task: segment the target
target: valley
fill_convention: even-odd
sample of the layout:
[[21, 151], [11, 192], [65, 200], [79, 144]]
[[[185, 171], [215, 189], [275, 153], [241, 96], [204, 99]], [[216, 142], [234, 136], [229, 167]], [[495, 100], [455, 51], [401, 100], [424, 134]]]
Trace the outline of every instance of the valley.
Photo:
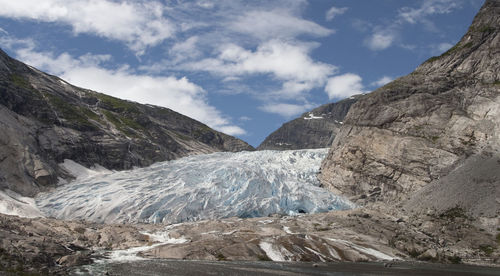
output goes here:
[[[500, 268], [500, 0], [486, 0], [461, 40], [445, 52], [424, 62], [408, 75], [398, 78], [373, 91], [317, 107], [284, 124], [270, 135], [256, 148], [241, 140], [167, 108], [120, 99], [74, 85], [12, 58], [0, 50], [0, 249], [0, 275], [136, 275], [170, 273], [188, 275], [210, 267], [210, 273], [245, 275], [256, 273], [264, 275], [338, 275], [401, 275], [498, 275]], [[234, 50], [224, 56], [227, 60], [238, 51]]]

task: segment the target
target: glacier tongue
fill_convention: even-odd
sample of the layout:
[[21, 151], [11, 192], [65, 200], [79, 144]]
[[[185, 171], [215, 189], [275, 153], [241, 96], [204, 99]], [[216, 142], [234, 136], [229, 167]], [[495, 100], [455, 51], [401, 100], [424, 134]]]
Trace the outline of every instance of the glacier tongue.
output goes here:
[[206, 219], [214, 219], [237, 216], [242, 217], [266, 216], [275, 213], [291, 215], [304, 212], [311, 213], [350, 208], [355, 206], [346, 199], [339, 197], [320, 187], [316, 176], [322, 160], [326, 156], [328, 149], [316, 149], [314, 150], [267, 151], [228, 153], [217, 153], [187, 157], [177, 160], [157, 163], [147, 167], [127, 171], [103, 173], [78, 179], [59, 188], [55, 192], [41, 194], [36, 198], [38, 207], [48, 216], [64, 219], [83, 219], [99, 222], [111, 223], [126, 222], [173, 223]]

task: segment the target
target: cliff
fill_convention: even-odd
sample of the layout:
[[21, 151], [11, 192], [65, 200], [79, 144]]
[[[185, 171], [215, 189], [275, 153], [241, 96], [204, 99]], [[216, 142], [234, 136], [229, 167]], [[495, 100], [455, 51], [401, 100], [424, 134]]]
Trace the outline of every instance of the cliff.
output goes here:
[[500, 153], [500, 0], [487, 0], [473, 21], [468, 31], [456, 45], [440, 56], [431, 58], [418, 67], [413, 73], [398, 79], [365, 96], [352, 106], [347, 115], [343, 126], [334, 141], [329, 154], [322, 164], [320, 179], [323, 185], [336, 192], [349, 196], [360, 204], [369, 204], [373, 202], [381, 202], [393, 205], [404, 205], [409, 209], [420, 211], [432, 208], [442, 212], [454, 207], [462, 208], [471, 215], [492, 217], [500, 215], [500, 166], [498, 160]]

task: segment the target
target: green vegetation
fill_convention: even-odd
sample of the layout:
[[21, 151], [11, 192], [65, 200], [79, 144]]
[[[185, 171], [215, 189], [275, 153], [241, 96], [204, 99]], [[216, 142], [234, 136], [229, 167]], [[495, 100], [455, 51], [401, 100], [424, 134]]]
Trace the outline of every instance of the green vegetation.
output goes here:
[[[44, 93], [44, 95], [48, 100], [57, 113], [68, 122], [73, 124], [77, 127], [81, 129], [97, 129], [97, 127], [91, 123], [88, 119], [89, 117], [99, 119], [98, 115], [86, 109], [67, 102], [62, 99], [63, 98], [48, 93]], [[90, 115], [91, 112], [94, 115]]]
[[449, 209], [439, 215], [440, 218], [449, 218], [447, 219], [463, 218], [468, 219], [468, 217], [466, 214], [465, 210], [462, 208], [457, 206]]
[[417, 258], [421, 253], [414, 249], [410, 250], [412, 251], [408, 251], [408, 254], [413, 258]]
[[122, 113], [122, 112], [139, 114], [140, 112], [137, 107], [134, 103], [123, 100], [110, 96], [103, 94], [97, 94], [98, 99], [106, 106], [113, 110], [113, 111]]
[[13, 84], [18, 87], [27, 89], [31, 89], [32, 88], [31, 85], [27, 79], [21, 75], [17, 74], [12, 74], [10, 77]]
[[216, 256], [217, 260], [220, 261], [226, 261], [227, 259], [220, 251]]
[[464, 48], [468, 48], [472, 47], [473, 43], [472, 41], [467, 43], [462, 47]]
[[479, 248], [479, 250], [483, 251], [485, 254], [485, 255], [489, 256], [493, 253], [494, 249], [495, 248], [490, 245], [480, 245]]
[[494, 85], [500, 85], [500, 80], [496, 80], [493, 84]]
[[329, 227], [323, 226], [317, 223], [315, 223], [313, 224], [315, 231], [327, 231], [331, 229]]
[[139, 131], [144, 130], [144, 127], [135, 121], [129, 118], [122, 116], [119, 115], [107, 110], [102, 110], [103, 113], [110, 122], [120, 131], [130, 136], [137, 136], [137, 135], [133, 130]]
[[257, 255], [258, 260], [261, 261], [273, 261], [265, 254], [263, 255]]
[[193, 131], [193, 137], [195, 138], [199, 138], [206, 134], [207, 133], [211, 132], [211, 129], [207, 126], [204, 125], [200, 128], [198, 128]]
[[439, 56], [435, 56], [430, 58], [423, 63], [432, 62], [434, 61], [450, 55], [456, 51], [462, 48], [462, 46], [460, 46], [457, 44], [448, 50], [444, 53]]
[[496, 235], [496, 241], [500, 246], [500, 233]]
[[102, 121], [99, 115], [95, 113], [91, 110], [86, 108], [80, 108], [81, 111], [89, 118], [96, 121], [101, 122], [103, 122]]
[[479, 27], [479, 30], [477, 31], [484, 33], [490, 33], [496, 30], [495, 29], [495, 28], [492, 27], [488, 25], [483, 26]]
[[431, 136], [430, 138], [433, 143], [436, 143], [437, 141], [440, 137], [438, 136]]
[[453, 256], [448, 256], [447, 260], [448, 259], [452, 264], [458, 264], [462, 263], [462, 261], [461, 257], [455, 255]]

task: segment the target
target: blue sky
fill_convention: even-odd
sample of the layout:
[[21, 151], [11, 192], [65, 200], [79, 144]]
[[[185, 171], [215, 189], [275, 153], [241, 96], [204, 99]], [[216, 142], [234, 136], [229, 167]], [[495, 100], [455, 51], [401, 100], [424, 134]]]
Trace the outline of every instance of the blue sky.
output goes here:
[[484, 0], [304, 0], [248, 1], [242, 0], [144, 1], [104, 0], [0, 0], [0, 47], [12, 56], [35, 67], [60, 77], [75, 85], [134, 101], [164, 106], [203, 122], [216, 129], [238, 137], [256, 146], [270, 133], [287, 121], [314, 107], [356, 94], [369, 92], [395, 78], [408, 74], [428, 58], [446, 51], [462, 37]]

